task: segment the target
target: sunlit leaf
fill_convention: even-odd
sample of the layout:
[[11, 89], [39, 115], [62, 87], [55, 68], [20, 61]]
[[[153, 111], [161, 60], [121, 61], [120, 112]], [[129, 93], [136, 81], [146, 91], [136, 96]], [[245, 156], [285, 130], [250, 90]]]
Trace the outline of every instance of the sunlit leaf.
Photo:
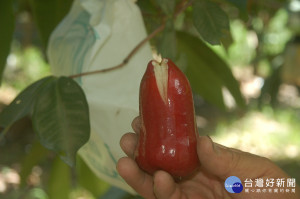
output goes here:
[[221, 108], [224, 108], [224, 104], [221, 91], [221, 87], [224, 86], [228, 89], [234, 98], [238, 106], [243, 107], [246, 105], [239, 89], [239, 85], [238, 83], [232, 74], [230, 69], [225, 62], [204, 43], [198, 38], [189, 34], [182, 32], [177, 32], [178, 43], [178, 47], [181, 53], [185, 54], [187, 62], [186, 64], [187, 66], [186, 73], [191, 83], [193, 89], [208, 101], [216, 105]]
[[41, 90], [35, 104], [32, 118], [34, 130], [38, 135], [40, 142], [47, 148], [60, 154], [60, 157], [68, 164], [72, 166], [74, 165], [77, 151], [82, 146], [88, 141], [90, 133], [89, 113], [88, 106], [83, 90], [72, 78], [65, 77], [54, 78], [43, 90]]
[[81, 186], [89, 191], [93, 194], [95, 198], [99, 198], [98, 197], [106, 192], [110, 186], [110, 185], [105, 182], [97, 177], [84, 161], [78, 155], [77, 160], [76, 168], [77, 172], [77, 177], [78, 181]]
[[220, 41], [223, 35], [224, 30], [225, 31], [229, 31], [229, 20], [227, 14], [218, 6], [219, 5], [208, 0], [199, 0], [195, 2], [193, 9], [193, 18], [194, 24], [197, 30], [200, 34], [203, 39], [209, 43], [213, 45], [219, 44], [221, 43]]
[[48, 182], [47, 191], [49, 195], [49, 198], [58, 199], [65, 199], [69, 198], [69, 196], [71, 188], [71, 174], [70, 167], [63, 162], [62, 162], [60, 158], [57, 157], [54, 161], [52, 167], [51, 166], [52, 169], [50, 174], [50, 178]]
[[3, 0], [1, 1], [0, 2], [0, 34], [1, 32], [0, 41], [0, 83], [1, 83], [3, 72], [6, 65], [7, 56], [8, 56], [10, 49], [11, 42], [13, 37], [14, 25], [14, 18], [12, 0]]
[[48, 150], [43, 147], [37, 140], [32, 146], [30, 149], [29, 153], [25, 156], [21, 163], [21, 171], [20, 173], [21, 181], [20, 185], [23, 187], [26, 185], [27, 179], [30, 174], [32, 171], [33, 167], [37, 165], [38, 163], [47, 157]]

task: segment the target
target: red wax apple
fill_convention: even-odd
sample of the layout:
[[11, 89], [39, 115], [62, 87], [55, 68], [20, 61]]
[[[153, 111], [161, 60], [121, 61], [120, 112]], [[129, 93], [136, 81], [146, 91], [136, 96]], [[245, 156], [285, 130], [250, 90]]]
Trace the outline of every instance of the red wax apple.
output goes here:
[[162, 170], [166, 171], [176, 178], [186, 177], [193, 173], [199, 166], [199, 162], [196, 147], [197, 143], [196, 139], [197, 131], [195, 119], [193, 99], [190, 85], [186, 77], [174, 63], [168, 59], [163, 59], [161, 63], [154, 61], [150, 61], [140, 84], [140, 108], [141, 126], [138, 144], [135, 154], [135, 159], [141, 169], [151, 174], [158, 170]]

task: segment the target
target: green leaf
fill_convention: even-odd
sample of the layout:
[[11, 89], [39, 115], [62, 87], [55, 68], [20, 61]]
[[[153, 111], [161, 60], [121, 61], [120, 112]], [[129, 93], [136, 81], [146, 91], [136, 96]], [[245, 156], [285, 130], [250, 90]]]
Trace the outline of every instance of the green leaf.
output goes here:
[[157, 14], [158, 10], [157, 9], [156, 4], [151, 1], [147, 1], [149, 0], [145, 1], [137, 1], [136, 3], [139, 7], [142, 13], [148, 15], [152, 15]]
[[247, 0], [226, 0], [238, 8], [240, 12], [240, 16], [241, 16], [240, 18], [246, 22], [248, 20], [247, 5]]
[[225, 49], [227, 52], [230, 46], [231, 46], [233, 42], [233, 38], [231, 32], [229, 31], [225, 31], [224, 30], [223, 35], [221, 39], [222, 47], [223, 45]]
[[93, 172], [79, 155], [77, 158], [76, 171], [77, 169], [77, 177], [78, 181], [81, 186], [89, 191], [93, 194], [95, 198], [98, 198], [106, 192], [110, 186], [110, 185], [99, 178]]
[[184, 57], [185, 63], [177, 64], [180, 66], [184, 66], [185, 70], [184, 71], [191, 85], [193, 91], [198, 94], [202, 96], [205, 100], [211, 103], [224, 110], [225, 106], [222, 93], [222, 82], [214, 72], [209, 65], [204, 59], [203, 61], [203, 56], [207, 56], [209, 53], [200, 54], [199, 50], [194, 48], [201, 48], [203, 44], [199, 45], [198, 43], [203, 42], [198, 39], [194, 39], [196, 43], [193, 43], [193, 41], [183, 33], [177, 32], [178, 44], [178, 50], [181, 57]]
[[243, 11], [246, 11], [247, 7], [247, 0], [226, 0], [229, 2], [234, 5], [238, 8]]
[[279, 90], [280, 86], [282, 83], [282, 65], [278, 66], [273, 66], [274, 69], [273, 70], [271, 75], [267, 78], [266, 79], [264, 84], [261, 90], [261, 93], [258, 99], [259, 105], [261, 107], [266, 103], [269, 105], [275, 106], [277, 101], [277, 97]]
[[11, 126], [11, 125], [20, 119], [32, 113], [34, 103], [37, 97], [40, 93], [40, 89], [48, 83], [54, 77], [46, 77], [34, 83], [33, 83], [20, 93], [13, 101], [10, 105], [3, 109], [3, 110], [0, 114], [0, 126], [4, 127], [3, 133], [4, 135]]
[[193, 19], [194, 25], [202, 38], [209, 43], [213, 45], [216, 45], [221, 43], [221, 39], [223, 35], [223, 32], [229, 31], [229, 20], [227, 14], [215, 3], [211, 2], [208, 0], [203, 0], [195, 2], [193, 9]]
[[6, 63], [7, 57], [10, 51], [10, 47], [13, 36], [14, 28], [14, 16], [13, 9], [12, 0], [4, 0], [0, 1], [0, 30], [1, 34], [0, 41], [0, 84], [2, 79], [4, 69], [6, 65]]
[[47, 47], [48, 41], [50, 35], [54, 29], [61, 21], [68, 12], [69, 11], [72, 4], [73, 0], [62, 0], [64, 1], [58, 0], [29, 0], [30, 6], [33, 13], [35, 22], [36, 22], [39, 32], [39, 34], [43, 43], [45, 48]]
[[36, 165], [41, 161], [47, 157], [48, 150], [43, 147], [37, 140], [32, 146], [29, 153], [26, 155], [22, 161], [21, 166], [21, 170], [20, 174], [21, 180], [20, 186], [24, 187], [26, 185], [27, 179], [32, 170], [32, 168]]
[[161, 7], [162, 11], [166, 14], [169, 15], [173, 14], [175, 6], [175, 0], [156, 0], [157, 4]]
[[71, 172], [70, 167], [60, 160], [57, 156], [53, 163], [52, 168], [50, 175], [50, 180], [49, 178], [47, 189], [48, 187], [47, 193], [48, 191], [49, 197], [51, 199], [66, 199], [70, 198], [69, 196], [71, 189]]
[[186, 64], [187, 66], [186, 73], [191, 83], [193, 89], [209, 102], [213, 103], [219, 107], [224, 109], [224, 104], [221, 91], [222, 86], [226, 86], [234, 98], [238, 106], [243, 107], [246, 105], [239, 89], [239, 85], [238, 83], [232, 74], [230, 69], [225, 62], [198, 38], [189, 34], [182, 32], [177, 32], [178, 43], [178, 47], [181, 53], [185, 54], [187, 62]]
[[32, 118], [34, 130], [38, 135], [40, 142], [47, 148], [60, 154], [60, 156], [65, 162], [71, 166], [75, 165], [76, 154], [79, 148], [85, 144], [89, 140], [90, 131], [89, 114], [88, 105], [83, 90], [73, 79], [66, 77], [58, 77], [60, 78], [55, 78], [42, 89], [36, 101]]
[[176, 58], [177, 51], [176, 48], [176, 34], [172, 21], [168, 21], [166, 25], [166, 27], [164, 31], [161, 39], [158, 46], [158, 53], [159, 53], [165, 58], [169, 58], [173, 60]]

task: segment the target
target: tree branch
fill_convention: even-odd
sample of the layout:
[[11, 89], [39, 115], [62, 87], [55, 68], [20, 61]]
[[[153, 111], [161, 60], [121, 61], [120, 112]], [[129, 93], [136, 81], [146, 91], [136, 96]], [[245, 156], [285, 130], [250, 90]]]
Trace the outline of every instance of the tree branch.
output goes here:
[[189, 6], [191, 6], [194, 0], [183, 0], [179, 5], [174, 14], [174, 18], [175, 18], [180, 14], [186, 10]]
[[[75, 78], [90, 75], [94, 74], [107, 72], [121, 68], [128, 63], [130, 59], [134, 56], [141, 47], [151, 39], [157, 35], [159, 33], [164, 30], [166, 24], [164, 19], [164, 22], [149, 35], [139, 43], [138, 43], [136, 47], [132, 49], [132, 50], [126, 57], [123, 61], [123, 62], [117, 65], [110, 68], [103, 69], [87, 72], [80, 73], [68, 76], [71, 78]], [[175, 18], [188, 7], [192, 4], [193, 0], [191, 0], [186, 3], [181, 5], [179, 9], [175, 12], [174, 17]], [[187, 0], [183, 0], [184, 3]]]
[[107, 72], [118, 69], [122, 67], [127, 64], [132, 57], [144, 44], [155, 36], [165, 28], [165, 23], [164, 23], [156, 29], [149, 35], [138, 44], [126, 57], [123, 61], [123, 62], [113, 67], [109, 68], [103, 69], [87, 72], [80, 73], [78, 74], [71, 75], [68, 77], [72, 78], [75, 78], [83, 76], [90, 75], [94, 74]]

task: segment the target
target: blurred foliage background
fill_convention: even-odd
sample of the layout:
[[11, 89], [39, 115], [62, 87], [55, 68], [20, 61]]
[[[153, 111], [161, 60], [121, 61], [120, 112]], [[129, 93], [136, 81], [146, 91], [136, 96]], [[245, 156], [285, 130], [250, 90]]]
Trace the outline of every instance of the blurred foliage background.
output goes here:
[[[238, 109], [228, 89], [222, 89], [224, 99], [225, 109], [205, 100], [199, 95], [195, 93], [195, 103], [199, 133], [203, 135], [210, 135], [215, 142], [270, 158], [291, 176], [300, 182], [300, 65], [300, 0], [248, 0], [244, 11], [233, 5], [238, 1], [228, 1], [234, 4], [218, 0], [214, 0], [228, 15], [230, 22], [230, 33], [219, 46], [207, 45], [229, 65], [234, 77], [238, 80], [242, 94], [246, 101], [247, 109]], [[29, 118], [25, 118], [15, 123], [5, 138], [0, 138], [0, 197], [4, 199], [21, 198], [32, 198], [37, 199], [56, 198], [86, 199], [99, 198], [137, 198], [109, 185], [94, 176], [85, 163], [78, 156], [76, 168], [71, 168], [65, 164], [52, 152], [46, 149], [36, 141]], [[58, 8], [52, 7], [55, 3], [48, 1], [20, 0], [14, 1], [15, 25], [10, 51], [6, 61], [6, 65], [0, 90], [0, 110], [11, 102], [17, 94], [32, 82], [51, 73], [44, 53], [48, 37], [51, 31], [67, 12], [72, 1], [67, 1]], [[176, 43], [176, 37], [172, 38], [172, 31], [184, 30], [196, 34], [196, 28], [192, 25], [191, 16], [193, 11], [190, 7], [177, 17], [173, 27], [151, 40], [155, 56], [157, 52], [164, 54], [167, 48]], [[148, 32], [152, 31], [160, 24], [163, 13], [163, 8], [155, 7], [156, 3], [152, 0], [147, 1], [139, 0], [137, 3], [143, 15]], [[43, 20], [34, 16], [48, 9], [58, 9], [62, 12], [56, 12], [55, 20], [41, 26]], [[167, 40], [167, 45], [163, 47], [162, 42]], [[175, 54], [168, 54], [171, 58]]]

